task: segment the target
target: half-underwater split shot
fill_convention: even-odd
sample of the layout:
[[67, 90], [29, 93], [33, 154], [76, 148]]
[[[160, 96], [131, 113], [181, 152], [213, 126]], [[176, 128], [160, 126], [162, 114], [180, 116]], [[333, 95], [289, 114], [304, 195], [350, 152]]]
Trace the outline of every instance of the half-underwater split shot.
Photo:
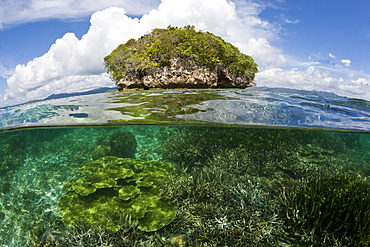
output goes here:
[[114, 91], [35, 102], [3, 109], [1, 120], [3, 130], [0, 134], [0, 176], [1, 180], [0, 241], [1, 246], [367, 246], [370, 240], [370, 138], [369, 131], [370, 102], [347, 99], [330, 94], [324, 95], [304, 91], [255, 89], [246, 91], [230, 90], [166, 90], [119, 92]]
[[370, 7], [370, 1], [220, 0], [115, 0], [105, 1], [77, 0], [0, 0], [0, 247], [370, 247], [370, 241]]

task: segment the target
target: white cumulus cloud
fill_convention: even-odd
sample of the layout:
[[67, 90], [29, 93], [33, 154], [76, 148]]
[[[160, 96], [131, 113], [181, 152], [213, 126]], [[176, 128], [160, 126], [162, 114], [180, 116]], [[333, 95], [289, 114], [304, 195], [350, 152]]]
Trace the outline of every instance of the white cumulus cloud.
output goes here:
[[113, 86], [114, 82], [110, 80], [104, 70], [103, 58], [119, 45], [131, 38], [137, 38], [157, 27], [165, 28], [169, 25], [176, 26], [195, 25], [197, 29], [212, 32], [239, 47], [241, 51], [252, 56], [261, 67], [273, 65], [278, 66], [284, 64], [285, 59], [280, 50], [270, 44], [269, 40], [275, 39], [280, 28], [270, 23], [261, 19], [257, 16], [263, 9], [258, 4], [252, 3], [248, 6], [244, 4], [239, 5], [223, 0], [206, 0], [202, 1], [194, 0], [183, 1], [179, 0], [162, 0], [161, 4], [140, 19], [128, 17], [125, 8], [111, 7], [107, 9], [95, 12], [91, 17], [91, 25], [88, 31], [80, 40], [72, 33], [67, 33], [53, 44], [47, 53], [30, 61], [26, 64], [16, 66], [14, 74], [7, 81], [8, 87], [4, 96], [5, 104], [11, 104], [39, 98], [43, 98], [53, 93], [60, 93], [80, 91], [96, 87], [107, 86]]
[[251, 38], [246, 42], [242, 42], [244, 43], [239, 42], [235, 44], [242, 52], [251, 55], [257, 62], [262, 68], [269, 67], [279, 67], [285, 65], [286, 60], [282, 53], [280, 49], [273, 46], [264, 38]]
[[346, 59], [342, 59], [341, 61], [345, 66], [350, 67], [351, 61], [352, 60]]
[[256, 75], [256, 80], [259, 86], [279, 87], [306, 90], [312, 90], [332, 92], [342, 96], [367, 99], [370, 100], [370, 80], [363, 78], [354, 79], [350, 80], [346, 80], [340, 77], [331, 77], [329, 71], [321, 71], [310, 65], [306, 70], [299, 70], [295, 68], [291, 69], [271, 68], [265, 70]]
[[[129, 37], [137, 37], [144, 31], [139, 29], [139, 19], [132, 19], [126, 16], [124, 9], [112, 7], [106, 10], [97, 12], [91, 16], [91, 26], [88, 32], [80, 40], [72, 33], [67, 33], [53, 44], [47, 53], [40, 57], [35, 58], [25, 65], [17, 65], [15, 69], [15, 73], [7, 80], [8, 88], [3, 100], [20, 100], [20, 95], [23, 99], [31, 99], [35, 97], [41, 98], [47, 96], [52, 93], [69, 92], [82, 89], [84, 84], [86, 89], [101, 86], [113, 86], [112, 81], [106, 76], [104, 77], [100, 74], [104, 73], [103, 62], [103, 57], [110, 53], [112, 49], [122, 42], [126, 42]], [[94, 76], [105, 79], [91, 80]]]
[[50, 19], [78, 19], [84, 16], [88, 16], [95, 12], [112, 6], [124, 8], [129, 15], [141, 15], [147, 13], [160, 4], [160, 0], [108, 0], [110, 1], [102, 0], [95, 0], [93, 1], [87, 0], [17, 0], [2, 0], [0, 3], [0, 27], [29, 22]]

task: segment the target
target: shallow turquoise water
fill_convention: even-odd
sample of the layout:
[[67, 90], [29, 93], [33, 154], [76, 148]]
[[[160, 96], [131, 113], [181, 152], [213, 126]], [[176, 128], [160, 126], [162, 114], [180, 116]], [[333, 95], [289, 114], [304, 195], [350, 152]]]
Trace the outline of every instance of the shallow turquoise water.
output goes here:
[[[254, 246], [296, 246], [304, 243], [316, 246], [332, 246], [340, 243], [350, 246], [365, 246], [370, 237], [368, 231], [362, 231], [370, 221], [368, 190], [370, 178], [370, 102], [357, 99], [350, 99], [326, 93], [276, 89], [259, 88], [244, 90], [191, 90], [120, 92], [110, 91], [103, 93], [34, 102], [0, 109], [0, 184], [1, 188], [0, 207], [0, 246], [33, 246], [32, 238], [46, 231], [62, 234], [68, 231], [71, 220], [82, 221], [82, 215], [78, 213], [67, 216], [60, 202], [77, 191], [77, 184], [68, 192], [63, 188], [67, 182], [92, 176], [81, 173], [81, 168], [94, 161], [109, 156], [135, 160], [170, 162], [173, 166], [172, 180], [165, 180], [165, 188], [155, 184], [148, 187], [160, 190], [161, 200], [178, 204], [176, 219], [157, 231], [165, 238], [186, 234], [189, 246]], [[106, 226], [115, 221], [115, 212], [97, 212], [91, 209]], [[121, 187], [115, 185], [108, 188], [96, 188], [95, 196], [102, 190], [116, 198]], [[344, 209], [354, 205], [361, 210], [352, 215]], [[145, 195], [146, 189], [139, 186], [141, 190], [138, 196]], [[328, 181], [338, 187], [332, 188], [324, 181]], [[186, 196], [181, 191], [194, 191]], [[85, 215], [86, 224], [93, 222]], [[248, 233], [242, 236], [238, 229]], [[144, 236], [142, 241], [152, 242]], [[126, 143], [129, 137], [135, 141]], [[318, 185], [329, 186], [326, 190]], [[134, 196], [126, 202], [135, 201]], [[357, 229], [357, 233], [353, 232], [349, 228]], [[143, 203], [149, 211], [151, 207]], [[249, 226], [242, 220], [251, 222]], [[223, 240], [216, 237], [224, 235]]]

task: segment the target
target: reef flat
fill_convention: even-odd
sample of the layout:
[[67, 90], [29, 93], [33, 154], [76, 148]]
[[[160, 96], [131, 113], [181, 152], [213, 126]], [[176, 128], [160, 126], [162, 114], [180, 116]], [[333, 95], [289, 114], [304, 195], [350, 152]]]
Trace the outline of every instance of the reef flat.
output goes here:
[[[1, 132], [0, 144], [1, 150], [0, 242], [2, 246], [234, 246], [367, 246], [370, 241], [370, 184], [370, 155], [369, 151], [370, 139], [369, 134], [289, 129], [176, 126], [128, 126], [121, 127], [43, 128]], [[109, 208], [104, 206], [108, 196], [111, 201]]]

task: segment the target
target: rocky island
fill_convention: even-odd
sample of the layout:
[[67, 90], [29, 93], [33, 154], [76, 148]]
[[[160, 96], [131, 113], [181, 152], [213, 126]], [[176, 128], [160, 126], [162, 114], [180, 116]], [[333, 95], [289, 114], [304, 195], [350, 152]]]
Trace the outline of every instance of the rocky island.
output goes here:
[[155, 29], [150, 33], [145, 35], [138, 39], [130, 39], [124, 44], [120, 45], [110, 54], [104, 58], [104, 65], [111, 77], [116, 82], [118, 91], [140, 89], [163, 89], [186, 88], [244, 88], [257, 85], [254, 81], [255, 75], [258, 71], [258, 66], [254, 61], [252, 57], [242, 53], [236, 47], [231, 44], [226, 42], [221, 38], [209, 32], [196, 31], [194, 26], [186, 26], [182, 28], [169, 26], [167, 29]]

